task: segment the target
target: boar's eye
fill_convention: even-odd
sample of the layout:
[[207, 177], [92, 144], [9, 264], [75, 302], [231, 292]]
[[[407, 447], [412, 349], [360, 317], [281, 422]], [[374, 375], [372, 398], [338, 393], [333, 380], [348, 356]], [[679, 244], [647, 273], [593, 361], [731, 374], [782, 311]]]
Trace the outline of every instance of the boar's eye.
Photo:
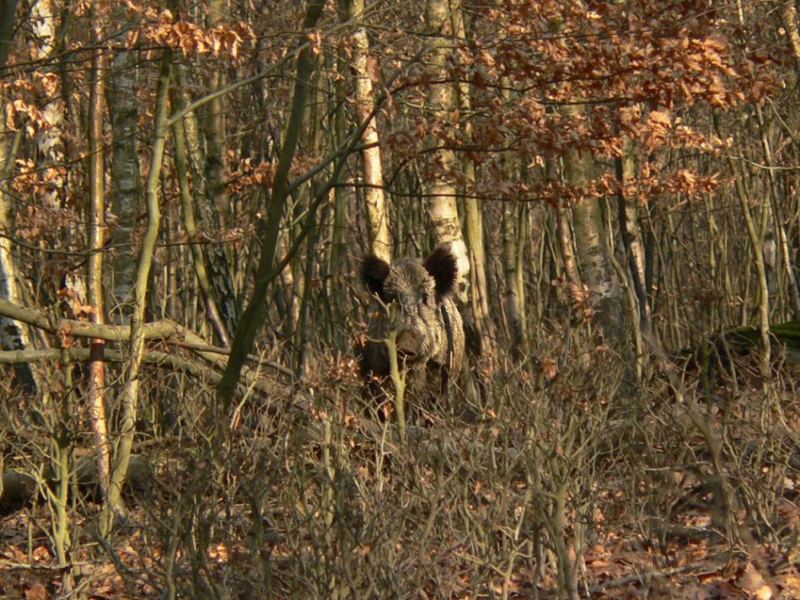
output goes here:
[[421, 295], [421, 303], [427, 305], [429, 302], [430, 296], [427, 291], [422, 290]]

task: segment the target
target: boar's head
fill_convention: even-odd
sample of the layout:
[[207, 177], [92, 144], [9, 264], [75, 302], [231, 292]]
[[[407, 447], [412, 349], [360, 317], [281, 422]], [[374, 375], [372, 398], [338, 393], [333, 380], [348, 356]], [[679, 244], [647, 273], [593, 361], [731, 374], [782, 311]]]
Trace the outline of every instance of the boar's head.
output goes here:
[[461, 317], [452, 298], [457, 276], [456, 258], [445, 248], [439, 247], [424, 261], [406, 258], [398, 260], [391, 265], [377, 256], [369, 255], [363, 259], [361, 276], [368, 288], [380, 301], [374, 308], [369, 330], [370, 339], [364, 353], [365, 369], [376, 375], [389, 375], [388, 352], [383, 341], [391, 325], [383, 307], [395, 304], [397, 308], [395, 323], [398, 354], [408, 371], [420, 371], [427, 367], [440, 367], [448, 371], [458, 371], [463, 355], [463, 327]]

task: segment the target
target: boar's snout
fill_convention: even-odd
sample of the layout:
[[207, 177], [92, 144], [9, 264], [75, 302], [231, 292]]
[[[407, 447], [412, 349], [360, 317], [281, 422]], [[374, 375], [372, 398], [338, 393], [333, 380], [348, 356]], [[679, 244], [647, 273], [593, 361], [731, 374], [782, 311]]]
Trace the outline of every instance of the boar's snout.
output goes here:
[[412, 359], [423, 352], [424, 341], [423, 334], [418, 330], [410, 328], [406, 328], [398, 331], [396, 340], [397, 352], [407, 359]]

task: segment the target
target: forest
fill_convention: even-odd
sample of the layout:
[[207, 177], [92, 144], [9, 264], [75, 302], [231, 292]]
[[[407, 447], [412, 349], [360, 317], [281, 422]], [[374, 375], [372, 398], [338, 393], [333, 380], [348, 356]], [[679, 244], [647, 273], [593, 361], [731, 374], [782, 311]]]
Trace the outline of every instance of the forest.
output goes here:
[[111, 0], [0, 0], [0, 598], [209, 598], [556, 598], [797, 599], [800, 595], [800, 21], [797, 0]]

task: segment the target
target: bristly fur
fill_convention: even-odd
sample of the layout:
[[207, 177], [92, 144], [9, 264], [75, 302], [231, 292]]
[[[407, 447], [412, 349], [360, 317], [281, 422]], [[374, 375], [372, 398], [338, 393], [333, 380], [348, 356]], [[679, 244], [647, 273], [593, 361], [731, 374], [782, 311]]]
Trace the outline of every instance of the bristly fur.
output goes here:
[[[370, 303], [367, 340], [361, 354], [362, 370], [367, 377], [388, 377], [390, 370], [390, 356], [386, 342], [391, 330], [395, 332], [395, 344], [404, 369], [407, 373], [407, 389], [422, 394], [428, 389], [437, 393], [446, 389], [450, 379], [459, 373], [464, 353], [464, 339], [463, 322], [452, 295], [457, 275], [457, 263], [450, 251], [444, 248], [438, 248], [425, 260], [401, 258], [390, 264], [373, 255], [364, 257], [361, 267], [361, 278], [372, 293], [376, 295]], [[393, 308], [391, 320], [385, 311], [391, 303]]]
[[390, 267], [388, 263], [373, 254], [365, 255], [362, 263], [361, 274], [362, 279], [367, 286], [371, 293], [375, 293], [383, 297], [383, 284], [390, 271]]
[[437, 299], [440, 300], [453, 292], [457, 277], [457, 263], [455, 258], [449, 250], [443, 246], [439, 246], [433, 252], [424, 262], [424, 267], [430, 273], [434, 280]]

